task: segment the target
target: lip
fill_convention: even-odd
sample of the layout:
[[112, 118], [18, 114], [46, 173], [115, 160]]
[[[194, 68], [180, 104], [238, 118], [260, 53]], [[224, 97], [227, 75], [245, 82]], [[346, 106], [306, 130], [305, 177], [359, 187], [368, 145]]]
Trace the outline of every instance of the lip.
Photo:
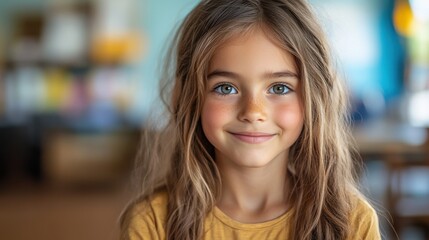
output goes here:
[[262, 143], [268, 141], [273, 138], [276, 134], [267, 133], [257, 132], [230, 132], [234, 137], [242, 141], [247, 143], [254, 144]]

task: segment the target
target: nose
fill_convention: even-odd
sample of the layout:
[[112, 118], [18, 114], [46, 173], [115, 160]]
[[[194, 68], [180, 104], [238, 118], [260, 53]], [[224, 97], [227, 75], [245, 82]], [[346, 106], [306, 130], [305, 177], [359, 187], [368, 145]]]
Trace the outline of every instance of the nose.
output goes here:
[[243, 98], [240, 104], [241, 105], [240, 110], [240, 112], [238, 116], [239, 120], [245, 122], [262, 122], [266, 120], [267, 118], [267, 111], [265, 101], [264, 99], [258, 98], [253, 96], [249, 96], [247, 97], [243, 97]]

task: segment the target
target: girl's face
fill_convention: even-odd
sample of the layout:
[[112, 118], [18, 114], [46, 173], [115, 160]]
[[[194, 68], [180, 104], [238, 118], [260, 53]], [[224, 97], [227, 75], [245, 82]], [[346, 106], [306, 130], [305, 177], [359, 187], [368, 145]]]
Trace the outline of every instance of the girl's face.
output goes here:
[[247, 35], [234, 37], [220, 46], [216, 51], [209, 65], [206, 96], [203, 106], [201, 119], [203, 130], [207, 138], [215, 148], [216, 161], [242, 167], [262, 167], [274, 162], [286, 161], [290, 147], [297, 139], [301, 132], [303, 125], [303, 112], [300, 95], [300, 84], [293, 56], [280, 48], [261, 31], [256, 29]]

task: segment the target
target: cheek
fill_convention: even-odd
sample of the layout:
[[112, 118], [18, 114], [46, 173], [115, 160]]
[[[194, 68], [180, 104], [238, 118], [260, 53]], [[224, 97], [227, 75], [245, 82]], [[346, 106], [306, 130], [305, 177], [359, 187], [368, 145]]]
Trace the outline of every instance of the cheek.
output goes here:
[[295, 128], [297, 132], [301, 132], [301, 131], [303, 124], [303, 113], [302, 109], [298, 103], [294, 104], [284, 104], [277, 107], [275, 112], [275, 118], [278, 124], [282, 126], [283, 128], [287, 128], [291, 130]]
[[221, 128], [230, 120], [231, 114], [231, 107], [227, 105], [214, 101], [209, 100], [204, 103], [202, 111], [202, 115], [201, 117], [203, 129], [206, 135], [211, 135], [208, 133], [219, 128]]

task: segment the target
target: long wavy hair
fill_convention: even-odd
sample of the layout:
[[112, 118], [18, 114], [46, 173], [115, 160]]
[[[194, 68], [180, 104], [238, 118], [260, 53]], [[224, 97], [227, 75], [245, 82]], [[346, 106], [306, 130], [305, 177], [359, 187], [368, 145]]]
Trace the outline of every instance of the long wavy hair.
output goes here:
[[[166, 226], [166, 235], [169, 240], [186, 240], [201, 239], [204, 235], [204, 219], [213, 208], [219, 196], [222, 182], [214, 158], [214, 148], [205, 137], [201, 125], [200, 118], [205, 95], [207, 73], [210, 59], [219, 46], [230, 38], [259, 27], [270, 34], [274, 38], [281, 48], [293, 55], [298, 69], [304, 113], [304, 126], [299, 138], [290, 149], [288, 167], [293, 187], [290, 192], [292, 204], [292, 214], [289, 239], [301, 240], [310, 239], [320, 239], [331, 240], [346, 239], [350, 234], [349, 215], [355, 203], [356, 196], [360, 196], [356, 186], [356, 176], [347, 117], [348, 100], [344, 86], [335, 73], [330, 58], [330, 51], [317, 19], [307, 3], [303, 0], [206, 0], [200, 2], [187, 16], [177, 31], [164, 68], [163, 86], [161, 91], [166, 108], [165, 124], [147, 129], [136, 161], [135, 172], [138, 195], [128, 209], [152, 195], [159, 188], [164, 188], [168, 193], [168, 212]], [[124, 213], [121, 229], [126, 229], [127, 217]]]

